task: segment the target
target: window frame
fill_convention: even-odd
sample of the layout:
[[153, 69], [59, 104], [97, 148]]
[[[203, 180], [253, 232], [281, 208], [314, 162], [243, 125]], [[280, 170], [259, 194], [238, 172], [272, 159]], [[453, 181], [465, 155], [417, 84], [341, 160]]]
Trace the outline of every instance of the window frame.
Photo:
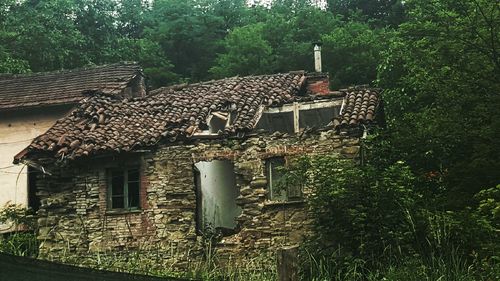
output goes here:
[[[343, 99], [338, 99], [324, 100], [320, 100], [308, 102], [294, 102], [290, 104], [286, 104], [279, 107], [269, 107], [265, 109], [257, 122], [255, 129], [259, 130], [259, 129], [267, 131], [271, 133], [277, 131], [290, 134], [297, 134], [306, 128], [300, 124], [300, 113], [302, 112], [314, 110], [320, 111], [324, 109], [331, 109], [333, 112], [333, 116], [326, 118], [330, 121], [339, 116], [342, 110]], [[271, 130], [273, 127], [272, 120], [274, 115], [281, 115], [283, 120], [290, 114], [293, 119], [287, 121], [293, 121], [285, 127], [288, 129], [283, 131], [279, 130]], [[318, 124], [319, 128], [326, 127]]]
[[[107, 185], [106, 189], [107, 193], [106, 199], [107, 197], [107, 210], [112, 211], [118, 211], [123, 210], [127, 211], [140, 210], [141, 208], [141, 197], [140, 195], [142, 187], [141, 170], [139, 166], [129, 166], [125, 167], [116, 167], [107, 169]], [[123, 179], [123, 187], [122, 185], [123, 196], [113, 195], [113, 173], [117, 173], [120, 172]], [[129, 189], [129, 183], [137, 182], [138, 186], [137, 202], [136, 206], [130, 206]], [[123, 200], [123, 208], [113, 208], [113, 198], [117, 198], [122, 196]], [[129, 181], [129, 172], [134, 170], [137, 172], [138, 176], [137, 181]]]
[[[268, 196], [268, 200], [276, 202], [290, 202], [299, 201], [303, 199], [303, 193], [301, 187], [297, 187], [288, 185], [282, 190], [280, 194], [276, 195], [274, 194], [273, 189], [276, 189], [273, 185], [273, 177], [272, 173], [273, 169], [273, 164], [274, 164], [276, 168], [276, 163], [282, 163], [282, 165], [277, 166], [280, 167], [287, 167], [287, 161], [286, 157], [282, 156], [274, 156], [276, 157], [265, 158], [265, 174], [267, 182]], [[298, 188], [298, 191], [293, 194], [299, 194], [295, 196], [291, 196], [291, 189]]]

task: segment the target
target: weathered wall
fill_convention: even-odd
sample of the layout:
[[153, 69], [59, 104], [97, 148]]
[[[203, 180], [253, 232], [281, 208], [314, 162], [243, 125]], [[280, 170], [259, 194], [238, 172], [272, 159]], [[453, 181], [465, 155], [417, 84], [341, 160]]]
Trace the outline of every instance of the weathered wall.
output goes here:
[[[54, 107], [49, 109], [29, 109], [6, 112], [0, 112], [0, 208], [4, 206], [7, 202], [26, 206], [28, 201], [27, 192], [27, 169], [21, 165], [14, 166], [12, 163], [15, 155], [28, 146], [33, 138], [43, 133], [54, 124], [56, 120], [66, 115], [69, 111], [69, 107]], [[0, 225], [0, 233], [2, 230], [2, 225]]]
[[[175, 261], [175, 266], [186, 267], [189, 262], [202, 258], [202, 239], [196, 228], [196, 195], [194, 185], [193, 164], [199, 161], [229, 160], [234, 163], [237, 187], [241, 191], [236, 203], [243, 209], [238, 219], [237, 233], [223, 238], [217, 245], [220, 256], [245, 258], [286, 245], [297, 244], [311, 230], [306, 201], [290, 202], [272, 202], [267, 199], [266, 177], [264, 173], [265, 159], [275, 156], [283, 156], [290, 160], [305, 154], [323, 154], [327, 152], [337, 153], [341, 157], [356, 158], [359, 150], [358, 140], [340, 137], [328, 132], [307, 136], [284, 137], [280, 135], [251, 137], [245, 140], [200, 140], [188, 145], [162, 146], [152, 151], [135, 156], [142, 162], [141, 180], [142, 184], [141, 211], [130, 213], [116, 213], [106, 209], [106, 183], [105, 174], [106, 166], [125, 162], [120, 157], [73, 163], [69, 167], [39, 180], [39, 195], [43, 197], [42, 206], [39, 212], [41, 251], [43, 256], [58, 257], [73, 253], [84, 255], [99, 251], [119, 251], [123, 249], [140, 249], [170, 261]], [[306, 196], [312, 192], [307, 187], [303, 190]]]

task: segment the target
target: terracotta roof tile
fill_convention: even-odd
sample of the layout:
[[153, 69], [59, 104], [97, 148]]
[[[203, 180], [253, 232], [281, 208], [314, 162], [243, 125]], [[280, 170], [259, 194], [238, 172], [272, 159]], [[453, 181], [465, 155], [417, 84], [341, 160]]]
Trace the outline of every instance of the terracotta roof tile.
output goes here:
[[[193, 134], [205, 127], [207, 118], [213, 112], [231, 112], [233, 116], [231, 125], [225, 128], [223, 135], [230, 135], [251, 130], [256, 126], [262, 106], [278, 106], [296, 101], [304, 101], [317, 99], [338, 98], [340, 93], [335, 91], [333, 95], [310, 95], [305, 86], [305, 72], [291, 72], [291, 73], [231, 78], [188, 85], [178, 85], [159, 89], [152, 92], [146, 97], [129, 100], [107, 95], [96, 95], [82, 100], [79, 106], [66, 117], [57, 121], [55, 125], [44, 134], [36, 138], [28, 148], [24, 157], [30, 158], [32, 154], [41, 153], [49, 157], [56, 157], [72, 159], [84, 156], [115, 152], [130, 151], [154, 145], [160, 142], [171, 142], [180, 139], [193, 137]], [[366, 122], [372, 119], [368, 115], [369, 109], [376, 105], [377, 92], [366, 89], [362, 91], [347, 91], [345, 97], [348, 101], [342, 116], [342, 122]]]
[[340, 92], [345, 93], [343, 107], [339, 117], [334, 120], [335, 129], [338, 131], [346, 131], [353, 128], [358, 128], [362, 125], [370, 125], [375, 122], [375, 117], [377, 108], [380, 101], [380, 97], [381, 89], [368, 88], [367, 86], [358, 86], [340, 90]]
[[80, 69], [59, 71], [53, 72], [16, 75], [8, 75], [4, 74], [0, 75], [0, 110], [5, 109], [17, 109], [24, 107], [78, 103], [81, 99], [85, 97], [85, 93], [97, 91], [108, 94], [119, 94], [135, 76], [141, 73], [141, 67], [136, 63], [124, 63], [113, 64]]

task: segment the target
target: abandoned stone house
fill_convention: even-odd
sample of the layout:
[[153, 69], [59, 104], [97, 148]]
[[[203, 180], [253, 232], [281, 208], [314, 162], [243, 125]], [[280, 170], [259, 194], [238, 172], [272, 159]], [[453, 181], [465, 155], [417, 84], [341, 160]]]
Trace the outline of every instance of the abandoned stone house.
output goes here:
[[363, 87], [355, 87], [338, 91], [329, 91], [327, 74], [298, 71], [280, 74], [229, 78], [215, 81], [161, 88], [150, 92], [146, 97], [129, 99], [103, 93], [84, 98], [73, 111], [36, 139], [15, 157], [16, 163], [25, 163], [41, 171], [35, 182], [41, 204], [38, 212], [40, 249], [43, 256], [57, 257], [69, 253], [84, 255], [101, 251], [141, 250], [143, 254], [153, 253], [167, 259], [175, 259], [178, 266], [184, 266], [191, 260], [200, 258], [202, 237], [215, 230], [222, 236], [216, 246], [220, 254], [246, 257], [287, 245], [298, 244], [310, 230], [306, 199], [312, 191], [306, 186], [292, 186], [277, 188], [283, 166], [300, 156], [333, 153], [339, 157], [358, 159], [362, 134], [377, 121], [380, 90]]
[[[31, 143], [34, 138], [42, 134], [55, 124], [56, 120], [65, 116], [77, 105], [79, 101], [97, 91], [111, 95], [128, 96], [145, 96], [144, 78], [140, 66], [136, 63], [118, 63], [109, 65], [90, 67], [81, 69], [42, 73], [16, 75], [0, 74], [0, 156], [0, 209], [7, 204], [27, 206], [37, 209], [38, 205], [35, 193], [33, 181], [36, 170], [30, 167], [12, 165], [12, 159], [17, 153]], [[0, 224], [0, 233], [14, 230], [10, 224]]]

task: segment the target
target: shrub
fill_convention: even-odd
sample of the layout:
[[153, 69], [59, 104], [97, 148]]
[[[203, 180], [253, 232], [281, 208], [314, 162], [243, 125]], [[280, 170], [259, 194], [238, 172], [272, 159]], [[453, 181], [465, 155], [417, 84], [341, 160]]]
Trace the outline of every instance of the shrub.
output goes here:
[[36, 257], [38, 254], [38, 242], [36, 238], [37, 227], [35, 218], [32, 214], [32, 211], [17, 205], [11, 204], [6, 206], [2, 209], [0, 209], [0, 223], [11, 224], [15, 231], [4, 235], [4, 237], [0, 237], [0, 252], [2, 252], [15, 255]]
[[379, 262], [386, 252], [402, 253], [408, 251], [408, 246], [413, 239], [414, 226], [412, 220], [415, 204], [420, 195], [412, 190], [413, 175], [407, 166], [400, 162], [393, 165], [383, 171], [379, 171], [370, 166], [357, 166], [354, 162], [346, 160], [338, 160], [336, 156], [322, 156], [313, 158], [303, 158], [289, 171], [288, 180], [296, 182], [300, 181], [315, 190], [315, 194], [310, 199], [311, 211], [315, 220], [315, 237], [310, 241], [312, 245], [316, 244], [320, 254], [329, 255], [333, 253], [346, 258], [361, 258], [370, 263]]
[[488, 280], [488, 276], [495, 276], [499, 271], [498, 254], [498, 214], [500, 198], [499, 187], [485, 190], [475, 196], [479, 203], [477, 209], [470, 207], [454, 210], [436, 204], [431, 192], [422, 192], [427, 185], [422, 185], [422, 180], [416, 178], [408, 166], [400, 161], [381, 169], [369, 164], [361, 166], [350, 160], [339, 160], [336, 155], [311, 157], [303, 157], [287, 168], [284, 184], [302, 184], [312, 188], [314, 192], [309, 201], [311, 214], [314, 220], [314, 234], [308, 240], [301, 251], [303, 280], [395, 280]]

